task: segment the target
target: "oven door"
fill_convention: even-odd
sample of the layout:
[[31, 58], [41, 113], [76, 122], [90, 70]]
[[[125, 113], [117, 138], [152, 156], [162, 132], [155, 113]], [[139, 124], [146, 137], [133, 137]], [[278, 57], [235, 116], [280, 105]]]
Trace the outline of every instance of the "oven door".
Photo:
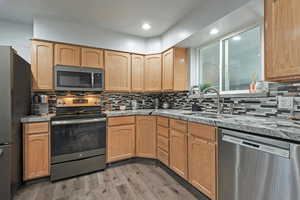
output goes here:
[[62, 120], [52, 121], [51, 140], [51, 162], [52, 164], [81, 159], [101, 155], [105, 155], [106, 143], [106, 118], [94, 118], [92, 119], [84, 119]]

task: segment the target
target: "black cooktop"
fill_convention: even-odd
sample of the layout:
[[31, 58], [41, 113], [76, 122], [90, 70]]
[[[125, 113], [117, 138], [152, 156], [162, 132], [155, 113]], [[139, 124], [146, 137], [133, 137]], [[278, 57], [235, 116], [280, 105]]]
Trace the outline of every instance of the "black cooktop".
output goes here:
[[56, 115], [57, 116], [52, 117], [52, 120], [57, 120], [74, 119], [93, 118], [101, 118], [106, 117], [106, 114], [101, 112], [101, 107], [97, 106], [93, 106], [95, 107], [67, 107], [57, 108]]

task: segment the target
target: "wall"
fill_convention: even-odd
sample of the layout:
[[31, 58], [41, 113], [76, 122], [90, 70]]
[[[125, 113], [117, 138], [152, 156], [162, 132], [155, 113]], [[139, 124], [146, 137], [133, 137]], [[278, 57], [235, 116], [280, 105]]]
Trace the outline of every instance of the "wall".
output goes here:
[[93, 26], [89, 26], [75, 23], [71, 22], [63, 21], [52, 20], [43, 18], [36, 18], [34, 21], [33, 32], [34, 38], [62, 42], [95, 47], [137, 53], [145, 53], [145, 41], [143, 38], [126, 34], [114, 32], [106, 29], [97, 28]]
[[30, 44], [30, 40], [33, 36], [33, 34], [32, 25], [28, 25], [16, 23], [5, 21], [0, 21], [0, 25], [1, 29], [0, 34], [0, 45], [11, 46], [17, 51], [19, 55], [25, 59], [26, 61], [30, 63], [30, 49], [31, 45]]
[[211, 24], [212, 24], [221, 18], [225, 16], [249, 2], [254, 0], [228, 0], [224, 1], [216, 0], [209, 0], [201, 6], [193, 11], [187, 16], [181, 20], [173, 27], [168, 30], [162, 37], [162, 49], [167, 49], [186, 39], [198, 31], [199, 31]]

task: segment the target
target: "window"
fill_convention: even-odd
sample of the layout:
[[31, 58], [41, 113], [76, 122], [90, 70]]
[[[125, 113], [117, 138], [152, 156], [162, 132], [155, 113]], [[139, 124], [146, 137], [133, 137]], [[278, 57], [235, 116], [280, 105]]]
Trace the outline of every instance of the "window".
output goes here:
[[219, 82], [220, 76], [219, 78], [220, 54], [220, 46], [218, 42], [217, 42], [200, 49], [200, 71], [199, 69], [200, 77], [200, 83], [205, 84], [203, 83], [207, 83], [211, 84], [211, 86], [219, 89]]
[[199, 49], [199, 80], [200, 84], [209, 84], [218, 89], [224, 92], [233, 91], [245, 91], [249, 89], [249, 85], [254, 78], [257, 81], [262, 80], [261, 44], [261, 28], [259, 25], [244, 32], [232, 35]]

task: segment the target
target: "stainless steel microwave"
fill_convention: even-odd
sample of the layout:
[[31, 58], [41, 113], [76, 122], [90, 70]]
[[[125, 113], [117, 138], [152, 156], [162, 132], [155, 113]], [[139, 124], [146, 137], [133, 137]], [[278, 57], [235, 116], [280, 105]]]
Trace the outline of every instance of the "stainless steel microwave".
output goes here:
[[103, 91], [104, 89], [104, 70], [100, 69], [85, 67], [60, 66], [55, 66], [54, 68], [55, 90], [58, 91]]

